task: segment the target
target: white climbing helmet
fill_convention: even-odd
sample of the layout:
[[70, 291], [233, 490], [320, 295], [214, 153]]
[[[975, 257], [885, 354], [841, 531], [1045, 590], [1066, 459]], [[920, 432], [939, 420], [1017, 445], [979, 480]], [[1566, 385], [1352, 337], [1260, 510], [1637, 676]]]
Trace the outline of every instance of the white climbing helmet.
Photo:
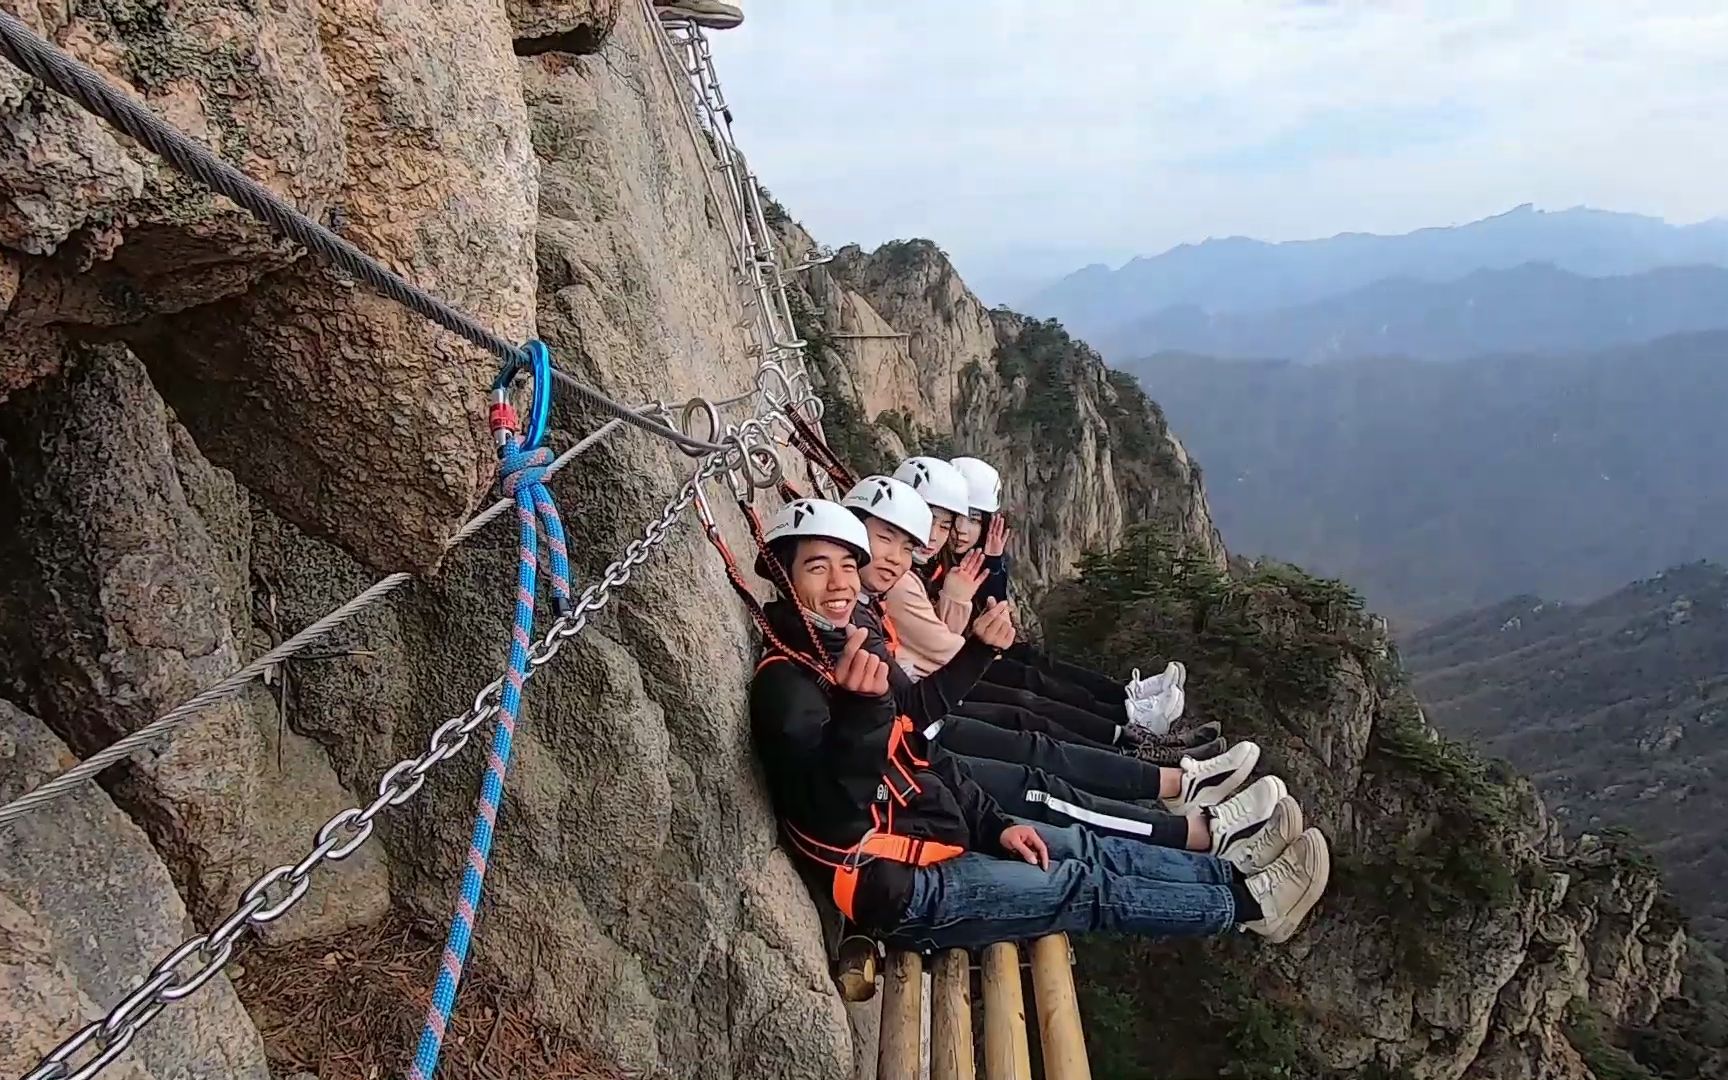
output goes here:
[[946, 509], [963, 516], [969, 512], [970, 503], [966, 478], [948, 462], [939, 458], [924, 456], [906, 458], [896, 470], [893, 478], [906, 484], [919, 494], [931, 507]]
[[[845, 545], [853, 550], [861, 567], [870, 561], [870, 540], [863, 523], [847, 509], [832, 501], [813, 499], [798, 499], [786, 505], [773, 516], [765, 535], [768, 544], [787, 538], [821, 538]], [[758, 559], [758, 572], [766, 576], [764, 563]]]
[[960, 457], [951, 460], [950, 464], [963, 475], [967, 482], [970, 508], [987, 513], [997, 513], [1000, 509], [1001, 481], [998, 471], [986, 462], [973, 457]]
[[929, 545], [933, 514], [925, 499], [904, 482], [886, 476], [876, 475], [861, 479], [841, 500], [841, 505], [856, 513], [873, 516], [908, 533], [919, 546]]

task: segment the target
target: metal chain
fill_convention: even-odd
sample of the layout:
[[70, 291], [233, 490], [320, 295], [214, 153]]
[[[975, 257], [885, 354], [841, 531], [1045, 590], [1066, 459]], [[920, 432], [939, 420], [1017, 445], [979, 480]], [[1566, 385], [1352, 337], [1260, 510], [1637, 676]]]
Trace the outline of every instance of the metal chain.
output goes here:
[[[315, 844], [297, 864], [277, 866], [257, 879], [245, 892], [232, 914], [213, 931], [191, 937], [160, 961], [141, 985], [108, 1012], [63, 1042], [21, 1080], [89, 1080], [124, 1052], [138, 1033], [172, 1004], [196, 993], [230, 962], [244, 934], [284, 917], [309, 891], [313, 872], [324, 864], [338, 862], [350, 856], [373, 835], [376, 820], [385, 810], [403, 805], [420, 791], [430, 770], [461, 752], [481, 726], [497, 714], [502, 676], [481, 689], [463, 714], [445, 721], [430, 735], [425, 753], [398, 762], [380, 777], [376, 798], [363, 807], [355, 806], [334, 815], [317, 831]], [[556, 621], [530, 649], [528, 678], [557, 655], [564, 642], [583, 632], [591, 616], [609, 603], [612, 590], [626, 584], [691, 505], [702, 483], [726, 470], [725, 454], [708, 455], [661, 513], [575, 602], [569, 615]], [[93, 1045], [94, 1055], [82, 1065], [71, 1064], [73, 1056]]]

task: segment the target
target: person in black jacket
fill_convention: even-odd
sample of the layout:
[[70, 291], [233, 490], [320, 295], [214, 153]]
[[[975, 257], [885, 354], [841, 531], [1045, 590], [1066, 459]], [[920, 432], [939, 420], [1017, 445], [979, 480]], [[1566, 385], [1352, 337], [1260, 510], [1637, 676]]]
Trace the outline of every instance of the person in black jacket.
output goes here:
[[[947, 755], [931, 755], [922, 731], [905, 722], [890, 691], [889, 663], [863, 648], [867, 631], [848, 625], [859, 590], [857, 571], [869, 558], [869, 540], [862, 524], [845, 509], [821, 500], [797, 500], [782, 511], [767, 535], [778, 562], [804, 589], [801, 604], [781, 598], [764, 609], [774, 635], [751, 687], [752, 731], [776, 807], [795, 849], [847, 877], [848, 894], [834, 896], [842, 912], [864, 927], [888, 919], [902, 907], [917, 863], [850, 853], [867, 831], [933, 842], [920, 856], [975, 851], [1013, 855], [1034, 862], [1047, 858], [1041, 839], [1027, 826], [1015, 824]], [[976, 678], [994, 657], [995, 647], [977, 638], [955, 658], [949, 678], [930, 681], [916, 692], [928, 712], [945, 713], [944, 689]]]
[[[770, 608], [766, 652], [751, 687], [752, 731], [783, 826], [794, 851], [832, 871], [835, 903], [862, 928], [894, 942], [923, 948], [966, 947], [1060, 931], [1112, 930], [1159, 935], [1218, 934], [1238, 925], [1278, 942], [1292, 937], [1325, 888], [1329, 865], [1324, 837], [1308, 829], [1265, 869], [1248, 877], [1221, 859], [1088, 832], [1031, 825], [1008, 817], [951, 756], [933, 750], [891, 692], [891, 663], [865, 649], [866, 630], [848, 625], [860, 591], [859, 569], [870, 562], [869, 537], [858, 520], [837, 504], [797, 499], [778, 514], [767, 536], [774, 563], [763, 566], [784, 597]], [[1011, 623], [983, 625], [955, 658], [956, 679], [981, 668], [1013, 640]], [[926, 678], [909, 702], [928, 714], [945, 708], [945, 682]]]

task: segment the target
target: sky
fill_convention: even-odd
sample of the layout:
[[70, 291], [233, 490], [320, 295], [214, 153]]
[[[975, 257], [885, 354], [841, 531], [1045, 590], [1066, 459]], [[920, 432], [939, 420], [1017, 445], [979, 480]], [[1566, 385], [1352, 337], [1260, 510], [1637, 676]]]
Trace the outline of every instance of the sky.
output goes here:
[[937, 241], [988, 302], [1000, 301], [1091, 262], [1112, 264], [1216, 235], [1295, 240], [1350, 231], [1393, 232], [1470, 221], [1529, 202], [1547, 210], [1586, 205], [1688, 222], [1728, 215], [1728, 7], [1722, 0], [1544, 0], [1540, 2], [1358, 3], [1281, 0], [743, 0], [745, 24], [710, 36], [740, 142], [762, 181], [823, 243], [867, 245], [919, 235]]

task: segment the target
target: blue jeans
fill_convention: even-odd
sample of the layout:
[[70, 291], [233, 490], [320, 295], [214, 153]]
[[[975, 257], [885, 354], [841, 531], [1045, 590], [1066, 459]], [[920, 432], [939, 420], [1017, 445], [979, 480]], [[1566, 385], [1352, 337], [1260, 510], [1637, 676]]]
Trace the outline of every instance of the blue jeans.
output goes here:
[[897, 924], [884, 929], [883, 938], [898, 946], [925, 950], [978, 947], [1000, 941], [1029, 939], [1057, 932], [1113, 931], [1153, 936], [1208, 936], [1222, 933], [1236, 924], [1236, 905], [1228, 886], [1230, 865], [1213, 856], [1154, 846], [1137, 840], [1095, 834], [1075, 825], [1064, 829], [1031, 823], [1048, 845], [1051, 861], [1049, 872], [1022, 860], [971, 853], [916, 871], [908, 903]]

